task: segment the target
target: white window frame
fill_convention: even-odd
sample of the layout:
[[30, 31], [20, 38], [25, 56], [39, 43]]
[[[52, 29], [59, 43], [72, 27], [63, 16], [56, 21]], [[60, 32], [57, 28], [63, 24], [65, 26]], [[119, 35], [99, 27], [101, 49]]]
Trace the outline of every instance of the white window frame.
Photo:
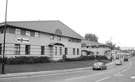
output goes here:
[[30, 31], [26, 31], [26, 36], [30, 36]]
[[37, 32], [35, 32], [35, 37], [39, 37], [39, 33]]
[[50, 39], [53, 40], [54, 40], [54, 35], [50, 35]]
[[21, 34], [21, 29], [15, 29], [15, 34]]

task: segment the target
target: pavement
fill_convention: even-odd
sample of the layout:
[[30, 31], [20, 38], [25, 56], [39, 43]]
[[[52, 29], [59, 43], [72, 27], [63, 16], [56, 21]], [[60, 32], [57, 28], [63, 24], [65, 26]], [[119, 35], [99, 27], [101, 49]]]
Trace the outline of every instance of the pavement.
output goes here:
[[[0, 78], [8, 78], [17, 77], [30, 76], [42, 75], [49, 74], [61, 73], [68, 72], [76, 71], [85, 70], [91, 69], [93, 67], [85, 67], [83, 68], [77, 68], [71, 69], [59, 70], [45, 71], [31, 72], [15, 73], [4, 74], [0, 74]], [[108, 66], [114, 64], [115, 61], [111, 62], [106, 64]]]

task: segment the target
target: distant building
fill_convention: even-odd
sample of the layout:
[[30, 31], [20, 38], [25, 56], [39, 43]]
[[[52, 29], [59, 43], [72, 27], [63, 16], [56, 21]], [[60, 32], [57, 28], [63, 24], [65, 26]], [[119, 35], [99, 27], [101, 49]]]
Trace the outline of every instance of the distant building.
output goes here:
[[[5, 56], [7, 57], [24, 56], [47, 56], [52, 60], [58, 60], [62, 59], [63, 55], [65, 55], [69, 58], [73, 58], [78, 57], [81, 55], [81, 43], [82, 37], [70, 28], [61, 22], [59, 21], [19, 21], [15, 22], [11, 21], [13, 22], [7, 22], [6, 37], [6, 49]], [[0, 55], [2, 55], [3, 40], [4, 24], [5, 23], [0, 23]]]
[[100, 55], [110, 57], [111, 53], [111, 51], [110, 47], [104, 44], [96, 42], [86, 40], [82, 40], [82, 55]]

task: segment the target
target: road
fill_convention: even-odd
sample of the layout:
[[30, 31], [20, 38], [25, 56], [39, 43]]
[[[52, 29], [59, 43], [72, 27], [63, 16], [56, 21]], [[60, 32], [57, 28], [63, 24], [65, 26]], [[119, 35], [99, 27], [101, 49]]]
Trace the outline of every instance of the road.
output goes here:
[[51, 73], [39, 75], [26, 76], [18, 77], [2, 78], [0, 78], [0, 82], [135, 82], [135, 59], [131, 58], [133, 59], [131, 59], [127, 62], [122, 62], [124, 63], [120, 66], [117, 66], [114, 64], [108, 66], [107, 70], [100, 70], [94, 71], [91, 69], [84, 70], [72, 71], [64, 72], [60, 72], [53, 74], [55, 73]]

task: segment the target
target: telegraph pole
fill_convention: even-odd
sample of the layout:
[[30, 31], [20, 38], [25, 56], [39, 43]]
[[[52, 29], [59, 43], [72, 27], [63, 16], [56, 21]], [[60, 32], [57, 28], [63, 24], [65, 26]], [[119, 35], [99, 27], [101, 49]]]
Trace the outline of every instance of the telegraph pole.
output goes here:
[[7, 12], [8, 4], [8, 0], [6, 0], [6, 4], [5, 15], [5, 19], [4, 32], [4, 37], [3, 46], [3, 50], [2, 63], [2, 74], [5, 74], [5, 69], [4, 71], [5, 65], [5, 46], [6, 38], [6, 34], [7, 22]]

